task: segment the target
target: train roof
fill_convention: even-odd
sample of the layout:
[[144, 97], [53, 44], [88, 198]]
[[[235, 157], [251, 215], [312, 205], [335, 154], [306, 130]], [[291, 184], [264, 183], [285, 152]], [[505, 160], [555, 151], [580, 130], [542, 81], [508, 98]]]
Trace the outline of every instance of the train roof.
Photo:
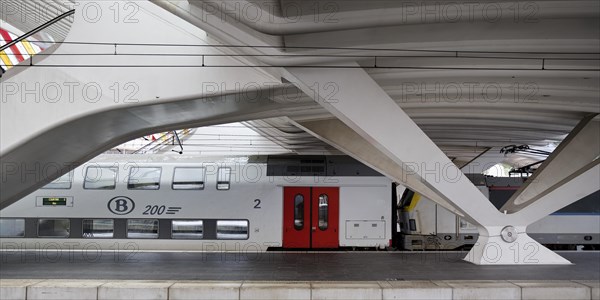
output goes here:
[[309, 176], [382, 176], [381, 174], [372, 169], [349, 156], [343, 155], [265, 155], [243, 156], [216, 156], [182, 155], [177, 154], [169, 155], [103, 154], [89, 161], [89, 163], [111, 164], [118, 163], [134, 162], [138, 164], [142, 163], [163, 164], [180, 163], [209, 164], [267, 164], [267, 176], [294, 176], [298, 175]]

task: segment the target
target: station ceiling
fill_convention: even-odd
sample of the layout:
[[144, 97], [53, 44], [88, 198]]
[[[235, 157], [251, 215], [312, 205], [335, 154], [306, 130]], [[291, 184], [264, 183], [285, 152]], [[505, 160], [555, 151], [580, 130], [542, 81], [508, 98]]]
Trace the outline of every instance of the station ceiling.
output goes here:
[[[182, 2], [153, 0], [152, 2], [177, 14], [187, 21], [202, 26], [208, 34], [225, 45], [252, 45], [261, 47], [230, 49], [233, 54], [257, 55], [246, 59], [250, 65], [315, 66], [342, 65], [349, 61], [356, 61], [398, 104], [443, 151], [460, 166], [487, 150], [514, 144], [553, 149], [585, 115], [600, 113], [600, 9], [597, 1], [503, 1], [467, 3], [449, 3], [430, 1], [195, 1]], [[287, 117], [245, 122], [245, 124], [286, 148], [298, 152], [326, 152], [335, 150], [294, 126], [294, 122], [333, 118], [325, 109], [315, 105]], [[535, 161], [535, 157], [513, 157], [508, 163], [522, 165]], [[197, 23], [193, 15], [204, 13], [203, 24]], [[401, 140], [402, 128], [390, 128]], [[275, 76], [280, 75], [271, 68], [264, 68]], [[184, 8], [188, 13], [177, 12], [174, 7]], [[335, 79], [332, 77], [332, 94], [334, 99]]]
[[[544, 148], [554, 148], [584, 116], [600, 113], [600, 7], [599, 1], [507, 1], [456, 3], [429, 1], [301, 1], [288, 0], [250, 1], [212, 0], [149, 0], [157, 5], [206, 31], [209, 37], [222, 45], [235, 46], [224, 50], [250, 66], [258, 68], [282, 81], [281, 74], [273, 67], [314, 66], [335, 66], [356, 61], [457, 165], [465, 164], [488, 149], [521, 144]], [[296, 127], [294, 122], [334, 118], [316, 103], [286, 116], [261, 120], [249, 120], [243, 124], [289, 151], [299, 153], [339, 153], [335, 149]], [[41, 4], [63, 11], [74, 5], [75, 1], [36, 0], [20, 2], [16, 9], [31, 10], [28, 6]], [[35, 27], [33, 21], [24, 21], [12, 13], [4, 17], [5, 21], [25, 32]], [[63, 39], [69, 30], [60, 24], [46, 32], [58, 40]], [[513, 158], [511, 164], [524, 165], [537, 158]], [[403, 139], [401, 128], [390, 128], [399, 138]], [[45, 19], [52, 17], [53, 10], [45, 10]], [[335, 95], [335, 79], [332, 77], [332, 95]]]

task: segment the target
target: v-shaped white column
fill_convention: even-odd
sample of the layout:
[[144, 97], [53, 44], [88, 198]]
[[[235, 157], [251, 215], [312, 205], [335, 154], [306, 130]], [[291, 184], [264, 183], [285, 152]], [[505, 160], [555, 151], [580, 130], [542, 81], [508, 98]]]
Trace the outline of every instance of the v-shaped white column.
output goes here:
[[[480, 236], [477, 244], [465, 259], [476, 264], [568, 264], [569, 262], [530, 238], [525, 232], [526, 224], [509, 224], [511, 218], [499, 212], [488, 200], [410, 118], [365, 71], [359, 68], [289, 68], [284, 71], [284, 76], [325, 108], [391, 160], [412, 180], [417, 180], [426, 185], [441, 198], [465, 215], [465, 218], [477, 226]], [[411, 188], [413, 184], [406, 179], [403, 184]]]
[[423, 182], [414, 176], [411, 176], [387, 156], [382, 153], [370, 143], [364, 140], [361, 136], [338, 119], [298, 122], [294, 122], [295, 125], [323, 141], [335, 147], [346, 154], [362, 162], [377, 171], [398, 182], [402, 182], [414, 188], [413, 190], [436, 202], [450, 211], [463, 216], [457, 209], [441, 197]]
[[[403, 169], [407, 175], [413, 177], [430, 186], [441, 197], [451, 203], [473, 223], [483, 225], [499, 224], [503, 216], [470, 181], [409, 117], [365, 71], [359, 68], [322, 69], [318, 68], [288, 68], [288, 79], [316, 101]], [[338, 91], [332, 97], [328, 97], [333, 87]]]

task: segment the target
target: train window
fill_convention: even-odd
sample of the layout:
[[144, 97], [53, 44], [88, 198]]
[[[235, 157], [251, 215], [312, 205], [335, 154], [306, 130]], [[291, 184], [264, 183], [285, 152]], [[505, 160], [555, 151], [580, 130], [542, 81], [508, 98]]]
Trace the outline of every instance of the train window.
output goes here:
[[224, 168], [220, 168], [218, 169], [217, 180], [217, 190], [228, 190], [230, 187], [230, 182], [231, 168], [226, 167]]
[[416, 220], [414, 219], [409, 219], [409, 230], [412, 231], [417, 231]]
[[70, 189], [71, 187], [71, 181], [72, 175], [71, 177], [72, 172], [69, 172], [42, 187], [41, 189]]
[[323, 231], [328, 229], [328, 196], [324, 194], [319, 195], [318, 218], [318, 225], [319, 229]]
[[11, 237], [24, 237], [25, 229], [25, 219], [0, 219], [0, 237], [4, 238]]
[[116, 184], [117, 176], [117, 168], [113, 167], [103, 167], [91, 166], [86, 169], [86, 173], [84, 183], [84, 189], [114, 189]]
[[217, 220], [217, 239], [239, 240], [248, 238], [248, 220]]
[[294, 199], [294, 228], [297, 230], [302, 230], [304, 226], [304, 199], [303, 195], [299, 194], [297, 194]]
[[111, 219], [83, 219], [83, 238], [112, 238], [114, 230], [114, 221]]
[[203, 220], [172, 220], [172, 239], [203, 239]]
[[159, 221], [156, 219], [128, 219], [127, 234], [127, 238], [150, 239], [154, 239], [158, 238], [159, 225]]
[[38, 224], [38, 237], [60, 237], [64, 238], [69, 237], [70, 233], [70, 219], [39, 219]]
[[158, 190], [160, 186], [161, 168], [157, 167], [132, 167], [130, 170], [128, 182], [128, 189], [137, 190]]
[[205, 174], [205, 167], [195, 168], [189, 168], [175, 168], [174, 173], [172, 185], [172, 190], [204, 190]]
[[409, 207], [413, 198], [414, 194], [414, 192], [407, 188], [405, 188], [405, 189], [402, 196], [401, 195], [399, 206], [401, 208]]

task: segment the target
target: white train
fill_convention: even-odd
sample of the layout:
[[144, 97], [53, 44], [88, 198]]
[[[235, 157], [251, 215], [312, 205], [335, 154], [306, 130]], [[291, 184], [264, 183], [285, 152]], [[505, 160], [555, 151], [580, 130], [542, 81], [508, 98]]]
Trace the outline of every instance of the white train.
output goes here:
[[[401, 248], [411, 250], [469, 249], [478, 238], [478, 231], [474, 226], [433, 201], [406, 189], [401, 196], [398, 211], [401, 235]], [[561, 250], [576, 249], [578, 245], [589, 249], [600, 249], [600, 193], [598, 191], [528, 226], [527, 233], [534, 239], [552, 249]], [[469, 178], [499, 210], [504, 204], [522, 184], [526, 178], [514, 177], [489, 177], [482, 175], [468, 174]]]
[[[11, 252], [27, 249], [44, 250], [67, 249], [102, 250], [178, 250], [260, 252], [270, 249], [333, 249], [343, 247], [381, 249], [391, 245], [405, 250], [431, 250], [464, 248], [475, 243], [478, 234], [475, 227], [431, 201], [393, 183], [384, 176], [346, 156], [274, 156], [219, 158], [103, 155], [85, 164], [0, 211], [0, 249]], [[598, 192], [528, 227], [529, 234], [542, 243], [570, 247], [578, 245], [597, 248], [600, 238], [600, 200]], [[496, 206], [500, 207], [521, 184], [520, 179], [483, 177], [479, 175], [469, 177]]]
[[392, 215], [393, 190], [391, 181], [352, 159], [344, 156], [280, 156], [212, 159], [208, 158], [151, 156], [121, 156], [105, 155], [92, 160], [6, 208], [0, 212], [1, 248], [7, 251], [22, 249], [154, 250], [247, 251], [265, 251], [270, 248], [299, 249], [316, 249], [346, 247], [364, 247], [383, 248], [389, 245], [395, 225]]

